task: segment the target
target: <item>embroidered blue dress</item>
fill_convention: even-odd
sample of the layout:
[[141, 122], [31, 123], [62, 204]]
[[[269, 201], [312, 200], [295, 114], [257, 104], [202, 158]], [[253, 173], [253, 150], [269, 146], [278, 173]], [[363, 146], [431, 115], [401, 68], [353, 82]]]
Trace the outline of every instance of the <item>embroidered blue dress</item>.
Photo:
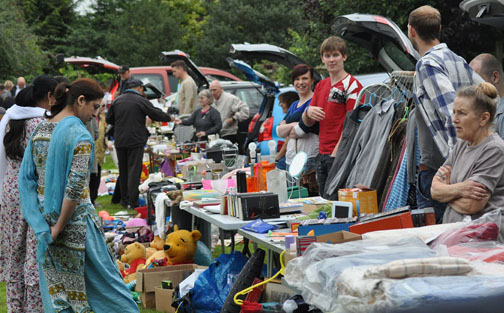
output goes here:
[[[25, 153], [19, 176], [22, 211], [26, 220], [34, 230], [38, 240], [37, 254], [40, 276], [40, 286], [45, 312], [139, 312], [138, 308], [122, 280], [113, 258], [107, 248], [101, 229], [101, 222], [90, 200], [88, 182], [93, 150], [92, 140], [83, 123], [76, 117], [68, 117], [57, 123], [46, 121], [39, 125], [33, 134]], [[49, 227], [57, 223], [63, 199], [73, 200], [79, 203], [64, 229], [53, 243]]]

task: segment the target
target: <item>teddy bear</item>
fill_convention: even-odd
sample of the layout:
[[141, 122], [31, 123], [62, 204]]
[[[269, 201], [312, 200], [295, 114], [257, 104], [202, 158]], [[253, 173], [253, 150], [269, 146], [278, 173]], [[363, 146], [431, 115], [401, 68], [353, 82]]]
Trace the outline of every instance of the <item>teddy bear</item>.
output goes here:
[[158, 251], [145, 261], [145, 267], [148, 268], [150, 264], [154, 262], [154, 260], [159, 260], [165, 258], [167, 259], [167, 265], [172, 265], [188, 263], [192, 263], [197, 247], [197, 241], [201, 238], [201, 234], [197, 229], [190, 232], [186, 230], [179, 230], [177, 225], [174, 226], [174, 231], [167, 236], [163, 246], [163, 251]]
[[121, 267], [119, 263], [120, 262], [129, 264], [129, 268], [125, 270], [121, 271], [122, 276], [125, 283], [128, 283], [136, 280], [136, 270], [142, 268], [146, 261], [146, 250], [144, 246], [138, 242], [134, 242], [126, 247], [124, 253], [121, 257], [121, 261], [118, 262], [119, 269], [124, 268], [124, 263]]
[[162, 238], [161, 237], [157, 235], [158, 236], [155, 236], [153, 241], [150, 243], [150, 247], [146, 248], [146, 259], [150, 258], [152, 255], [158, 251], [163, 251], [164, 242]]

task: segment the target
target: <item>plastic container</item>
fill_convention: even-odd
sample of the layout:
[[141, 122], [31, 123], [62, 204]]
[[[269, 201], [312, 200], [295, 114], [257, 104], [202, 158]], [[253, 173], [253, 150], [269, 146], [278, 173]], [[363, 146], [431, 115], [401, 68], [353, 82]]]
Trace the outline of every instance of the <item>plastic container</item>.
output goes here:
[[425, 223], [425, 225], [434, 225], [436, 224], [436, 220], [434, 208], [430, 207], [424, 209]]
[[[148, 218], [147, 206], [143, 206], [135, 208], [135, 211], [137, 211], [137, 213], [141, 214], [141, 218], [146, 219]], [[151, 215], [153, 215], [155, 214], [153, 209], [151, 209]]]

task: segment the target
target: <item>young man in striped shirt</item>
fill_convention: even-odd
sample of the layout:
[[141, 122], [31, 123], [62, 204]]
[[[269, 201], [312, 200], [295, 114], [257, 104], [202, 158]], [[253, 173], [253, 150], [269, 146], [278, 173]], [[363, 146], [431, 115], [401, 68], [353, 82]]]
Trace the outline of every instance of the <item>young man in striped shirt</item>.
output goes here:
[[305, 125], [311, 126], [318, 122], [319, 124], [319, 155], [317, 173], [317, 182], [319, 186], [320, 194], [324, 194], [325, 183], [336, 153], [336, 147], [342, 133], [345, 116], [348, 111], [353, 110], [357, 96], [362, 87], [360, 83], [351, 75], [346, 72], [344, 68], [344, 63], [347, 59], [347, 48], [344, 40], [337, 36], [333, 36], [324, 40], [320, 49], [321, 59], [330, 76], [317, 84], [313, 96], [311, 104], [302, 117]]

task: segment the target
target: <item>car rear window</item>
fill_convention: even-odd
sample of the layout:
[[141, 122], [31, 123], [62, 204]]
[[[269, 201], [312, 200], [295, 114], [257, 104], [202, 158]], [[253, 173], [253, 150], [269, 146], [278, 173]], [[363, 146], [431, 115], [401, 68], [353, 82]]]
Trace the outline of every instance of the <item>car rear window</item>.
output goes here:
[[256, 88], [245, 88], [243, 89], [236, 89], [234, 93], [234, 94], [249, 106], [250, 114], [248, 115], [252, 116], [257, 113], [258, 113], [262, 102], [264, 97]]
[[164, 85], [162, 76], [159, 74], [131, 74], [134, 78], [142, 80], [144, 83], [149, 82], [151, 83], [159, 89], [166, 95], [166, 91]]

